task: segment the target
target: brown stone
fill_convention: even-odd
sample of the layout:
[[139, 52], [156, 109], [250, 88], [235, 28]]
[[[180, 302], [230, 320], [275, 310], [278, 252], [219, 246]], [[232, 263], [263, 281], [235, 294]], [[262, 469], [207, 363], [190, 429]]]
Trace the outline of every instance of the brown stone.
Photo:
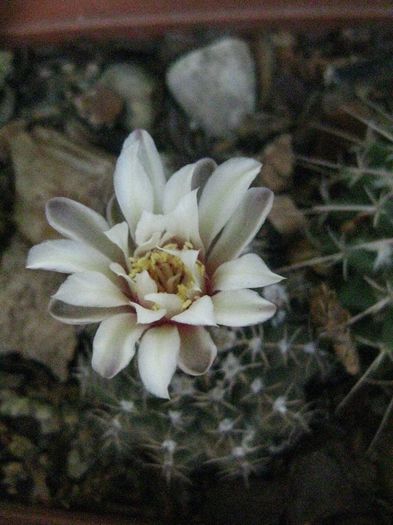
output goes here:
[[15, 175], [15, 186], [16, 194], [14, 218], [18, 230], [33, 244], [38, 243], [50, 237], [59, 237], [47, 223], [45, 216], [45, 204], [52, 197], [63, 196], [76, 200], [102, 213], [113, 191], [112, 179], [114, 168], [114, 159], [94, 148], [76, 144], [60, 133], [48, 128], [36, 127], [29, 133], [22, 125], [10, 124], [10, 134], [4, 129], [0, 141], [0, 149], [10, 155]]
[[271, 223], [278, 232], [284, 235], [292, 234], [300, 230], [305, 226], [306, 222], [305, 218], [302, 212], [298, 209], [296, 205], [289, 195], [279, 195], [275, 197], [272, 209], [268, 217]]
[[117, 93], [102, 85], [98, 84], [91, 89], [75, 98], [74, 103], [81, 117], [87, 121], [91, 126], [95, 127], [108, 126], [108, 127], [113, 126], [120, 115], [124, 104], [122, 99]]
[[280, 136], [272, 142], [266, 146], [261, 155], [262, 167], [259, 177], [259, 183], [277, 192], [285, 190], [290, 186], [295, 160], [294, 153], [292, 147], [292, 138], [288, 133]]
[[2, 307], [0, 311], [0, 353], [18, 352], [26, 358], [34, 359], [48, 366], [55, 375], [62, 380], [66, 380], [68, 373], [68, 363], [73, 357], [77, 341], [75, 331], [72, 326], [66, 325], [52, 319], [47, 310], [50, 297], [56, 290], [64, 278], [58, 274], [52, 272], [34, 271], [25, 269], [28, 246], [20, 237], [15, 236], [2, 258], [0, 270], [0, 303]]

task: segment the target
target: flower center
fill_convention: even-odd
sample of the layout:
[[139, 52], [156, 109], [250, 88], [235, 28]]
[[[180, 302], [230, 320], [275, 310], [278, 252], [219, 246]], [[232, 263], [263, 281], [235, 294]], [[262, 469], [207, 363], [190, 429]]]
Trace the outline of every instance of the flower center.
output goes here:
[[[164, 249], [153, 249], [141, 257], [130, 257], [130, 277], [133, 278], [140, 272], [147, 271], [150, 276], [156, 283], [158, 292], [164, 293], [175, 294], [182, 300], [182, 308], [186, 310], [195, 298], [199, 283], [197, 283], [192, 272], [184, 263], [179, 256], [172, 253], [168, 253], [165, 249], [171, 250], [178, 250], [177, 244], [168, 244], [163, 247]], [[200, 261], [196, 261], [197, 278], [203, 278], [205, 271], [205, 267]], [[188, 250], [193, 248], [189, 242], [183, 246], [183, 250]]]

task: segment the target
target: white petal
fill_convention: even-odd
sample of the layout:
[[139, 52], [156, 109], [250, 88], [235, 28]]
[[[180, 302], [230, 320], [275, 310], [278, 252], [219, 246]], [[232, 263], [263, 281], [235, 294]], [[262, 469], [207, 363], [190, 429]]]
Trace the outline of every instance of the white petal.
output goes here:
[[110, 227], [112, 227], [116, 224], [121, 223], [124, 219], [115, 194], [113, 194], [109, 200], [107, 205], [106, 208], [106, 218], [108, 223]]
[[141, 216], [136, 227], [135, 236], [135, 241], [138, 246], [142, 246], [155, 236], [158, 240], [166, 229], [166, 219], [164, 215], [154, 214], [150, 212], [144, 211]]
[[213, 247], [208, 257], [207, 266], [210, 274], [222, 263], [238, 257], [245, 247], [249, 244], [261, 227], [271, 209], [273, 201], [273, 192], [266, 188], [251, 188], [247, 192], [241, 203], [236, 210], [233, 215], [224, 228], [218, 240]]
[[155, 322], [163, 318], [166, 313], [166, 309], [153, 310], [146, 308], [139, 304], [134, 302], [129, 302], [134, 307], [136, 312], [138, 324], [150, 324]]
[[145, 296], [149, 294], [153, 294], [157, 292], [157, 285], [153, 279], [152, 279], [147, 271], [144, 271], [137, 274], [134, 279], [135, 283], [135, 290], [137, 294], [139, 301], [143, 304], [145, 300]]
[[148, 176], [138, 156], [139, 145], [134, 142], [129, 142], [130, 136], [125, 142], [121, 153], [117, 161], [114, 176], [114, 186], [117, 200], [124, 216], [128, 223], [131, 235], [134, 238], [136, 226], [144, 210], [149, 211], [153, 211], [154, 203], [153, 189]]
[[182, 302], [180, 298], [175, 294], [163, 293], [150, 293], [145, 296], [145, 300], [151, 301], [156, 304], [161, 308], [166, 310], [166, 317], [170, 318], [182, 311]]
[[128, 289], [132, 294], [137, 295], [136, 290], [136, 286], [134, 280], [132, 279], [121, 265], [117, 263], [112, 263], [111, 262], [110, 267], [111, 272], [125, 280], [128, 287]]
[[157, 232], [152, 235], [150, 239], [140, 245], [138, 245], [134, 252], [134, 257], [140, 257], [147, 253], [149, 251], [155, 248], [159, 245], [162, 240], [162, 237], [160, 233]]
[[162, 211], [162, 205], [161, 205], [166, 181], [162, 162], [153, 140], [147, 131], [138, 129], [131, 133], [126, 141], [131, 145], [136, 143], [138, 146], [138, 156], [149, 179], [153, 189], [154, 197], [154, 211], [158, 212]]
[[234, 291], [222, 291], [212, 297], [216, 319], [218, 324], [226, 326], [236, 327], [254, 325], [262, 322], [273, 316], [276, 310], [276, 306], [268, 301], [260, 297], [257, 292], [250, 290], [238, 290]]
[[179, 327], [180, 339], [180, 351], [178, 363], [179, 367], [185, 372], [192, 375], [200, 375], [205, 373], [210, 367], [217, 355], [217, 348], [207, 330], [201, 327]]
[[127, 273], [123, 266], [117, 263], [111, 263], [110, 266], [110, 270], [117, 275], [125, 278], [126, 277], [129, 275]]
[[197, 264], [198, 254], [199, 256], [199, 251], [195, 250], [181, 250], [178, 256], [184, 264], [186, 268], [192, 275], [195, 281], [199, 284], [202, 276]]
[[214, 314], [214, 310], [212, 301], [209, 296], [204, 296], [192, 303], [192, 304], [188, 309], [181, 313], [173, 317], [172, 316], [172, 321], [178, 322], [184, 324], [197, 325], [201, 325], [214, 326], [217, 322]]
[[61, 286], [53, 298], [64, 302], [68, 304], [79, 306], [104, 307], [110, 307], [128, 305], [129, 301], [125, 295], [106, 277], [102, 274], [97, 272], [80, 272], [69, 276]]
[[41, 269], [69, 273], [88, 271], [102, 272], [107, 274], [109, 269], [110, 259], [100, 252], [92, 247], [77, 241], [67, 240], [55, 240], [44, 242], [31, 248], [28, 255], [26, 267], [30, 269]]
[[187, 194], [203, 185], [216, 167], [215, 163], [212, 159], [204, 158], [192, 164], [188, 164], [173, 174], [166, 184], [163, 199], [163, 210], [166, 214], [173, 211], [182, 197]]
[[110, 230], [106, 231], [105, 234], [109, 240], [120, 248], [126, 258], [130, 257], [129, 256], [129, 230], [127, 222], [123, 222], [113, 226]]
[[182, 250], [179, 256], [185, 266], [190, 272], [194, 280], [192, 290], [201, 292], [205, 288], [204, 281], [204, 275], [201, 270], [201, 267], [196, 264], [198, 258], [199, 252], [195, 250]]
[[172, 326], [162, 326], [148, 330], [144, 335], [141, 341], [138, 353], [138, 365], [141, 378], [147, 390], [158, 397], [169, 399], [168, 386], [175, 371], [179, 354], [180, 340], [179, 334], [177, 328]]
[[67, 198], [60, 197], [49, 200], [46, 206], [46, 214], [48, 222], [54, 229], [66, 237], [76, 241], [81, 241], [95, 248], [103, 253], [108, 257], [115, 260], [119, 255], [119, 249], [111, 243], [103, 233], [109, 229], [109, 225], [103, 217], [89, 208], [79, 203]]
[[261, 164], [253, 159], [245, 158], [235, 158], [227, 161], [222, 164], [216, 169], [207, 182], [200, 199], [199, 206], [200, 234], [206, 250], [207, 250], [213, 240], [230, 218], [242, 200], [248, 188], [260, 170]]
[[92, 366], [94, 370], [102, 376], [110, 379], [118, 373], [128, 365], [135, 353], [135, 344], [146, 328], [145, 327], [137, 326], [135, 316], [129, 313], [123, 313], [111, 317], [103, 321], [99, 326], [93, 341], [93, 347]]
[[118, 313], [123, 313], [128, 310], [131, 311], [130, 307], [108, 307], [104, 308], [94, 307], [89, 307], [70, 305], [52, 298], [49, 304], [49, 312], [55, 319], [67, 324], [76, 325], [95, 323], [99, 322]]
[[197, 248], [202, 248], [202, 244], [199, 232], [199, 222], [197, 198], [197, 190], [194, 190], [181, 198], [176, 207], [172, 212], [165, 216], [167, 232], [172, 237], [179, 241], [190, 242]]
[[270, 285], [282, 281], [282, 277], [270, 271], [270, 270], [260, 257], [255, 254], [246, 254], [239, 258], [223, 263], [218, 267], [213, 276], [213, 290], [236, 290], [246, 288], [256, 288]]

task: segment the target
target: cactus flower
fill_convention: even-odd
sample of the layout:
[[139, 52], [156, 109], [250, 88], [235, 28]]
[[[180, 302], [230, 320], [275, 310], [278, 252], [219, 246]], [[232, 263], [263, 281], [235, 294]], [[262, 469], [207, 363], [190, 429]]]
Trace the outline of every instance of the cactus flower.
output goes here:
[[[70, 274], [50, 300], [49, 311], [54, 318], [69, 324], [100, 323], [93, 341], [92, 367], [105, 378], [112, 378], [129, 364], [138, 347], [138, 365], [140, 376], [147, 390], [156, 396], [168, 398], [168, 386], [177, 366], [187, 374], [200, 375], [207, 371], [216, 357], [217, 349], [206, 327], [219, 325], [237, 327], [257, 324], [269, 319], [275, 312], [275, 306], [250, 288], [264, 287], [280, 281], [281, 277], [271, 272], [259, 256], [252, 253], [242, 254], [261, 226], [272, 206], [273, 193], [265, 188], [248, 188], [260, 170], [260, 163], [250, 158], [233, 158], [218, 166], [209, 158], [184, 166], [166, 181], [161, 160], [153, 141], [146, 131], [137, 130], [127, 138], [117, 162], [114, 177], [115, 199], [108, 208], [107, 219], [83, 205], [67, 198], [54, 198], [47, 203], [46, 214], [49, 224], [67, 239], [46, 241], [32, 248], [28, 254], [27, 267], [61, 272]], [[121, 210], [122, 218], [117, 224], [113, 220], [115, 205]]]

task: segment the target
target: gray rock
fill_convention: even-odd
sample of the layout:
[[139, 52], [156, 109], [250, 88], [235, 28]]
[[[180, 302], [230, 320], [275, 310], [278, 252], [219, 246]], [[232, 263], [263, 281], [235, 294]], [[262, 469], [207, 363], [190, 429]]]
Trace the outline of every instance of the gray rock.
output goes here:
[[156, 88], [155, 80], [140, 66], [133, 64], [116, 64], [108, 67], [104, 72], [98, 83], [108, 88], [119, 95], [125, 101], [126, 111], [123, 123], [128, 130], [131, 131], [136, 128], [151, 129], [154, 119], [153, 94]]
[[24, 356], [41, 362], [48, 366], [57, 377], [63, 380], [68, 376], [67, 365], [72, 358], [75, 350], [77, 341], [75, 331], [72, 326], [62, 324], [51, 318], [47, 310], [49, 299], [63, 280], [63, 276], [54, 273], [39, 271], [26, 270], [25, 265], [28, 249], [28, 245], [16, 235], [2, 258], [0, 270], [0, 302], [2, 306], [0, 310], [0, 353], [18, 352]]
[[17, 228], [31, 243], [36, 244], [48, 238], [60, 237], [47, 223], [45, 215], [45, 204], [51, 197], [62, 196], [79, 201], [101, 213], [105, 211], [106, 205], [113, 191], [112, 177], [114, 169], [114, 159], [96, 149], [74, 143], [61, 134], [51, 129], [36, 127], [29, 133], [21, 124], [11, 123], [0, 131], [0, 154], [2, 147], [11, 158], [15, 177], [16, 196], [14, 218]]
[[5, 86], [0, 94], [0, 127], [7, 123], [11, 119], [14, 112], [15, 106], [15, 101], [16, 99], [14, 90], [8, 86]]
[[12, 61], [13, 63], [13, 53], [10, 51], [1, 50], [3, 51], [0, 51], [0, 89], [4, 87], [5, 81], [7, 77], [11, 72], [13, 68]]
[[10, 120], [13, 114], [15, 106], [15, 93], [13, 89], [6, 84], [6, 80], [13, 68], [12, 61], [13, 63], [13, 54], [9, 51], [0, 51], [0, 127], [4, 125], [9, 120]]
[[246, 116], [255, 111], [256, 97], [256, 85], [255, 66], [248, 45], [240, 39], [232, 38], [224, 38], [208, 46], [189, 53], [183, 56], [171, 65], [167, 73], [167, 84], [174, 97], [191, 119], [195, 125], [202, 127], [208, 135], [216, 137], [230, 137]]

